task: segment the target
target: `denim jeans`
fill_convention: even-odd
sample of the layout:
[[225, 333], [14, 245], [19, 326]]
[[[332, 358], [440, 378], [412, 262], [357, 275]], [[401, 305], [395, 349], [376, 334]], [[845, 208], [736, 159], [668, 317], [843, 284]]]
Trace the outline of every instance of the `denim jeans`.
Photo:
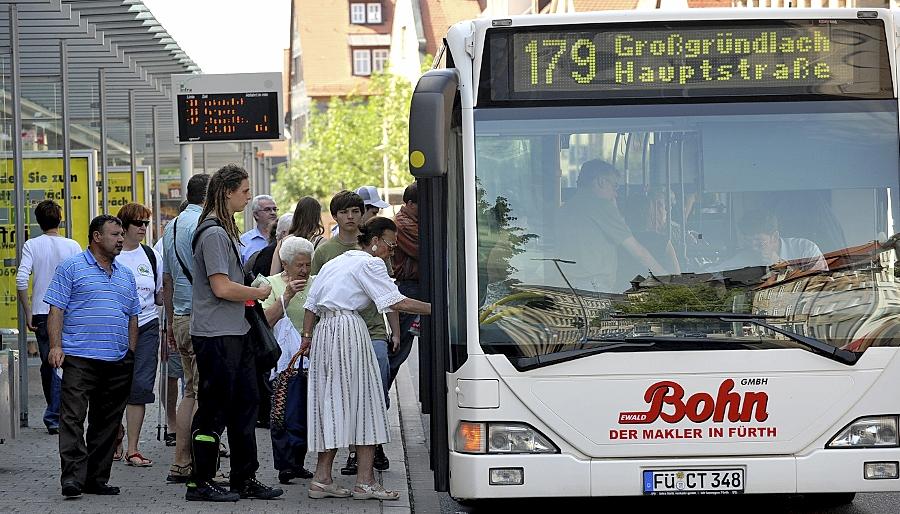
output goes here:
[[40, 371], [44, 396], [47, 404], [43, 417], [43, 422], [47, 428], [58, 428], [59, 423], [60, 398], [62, 381], [57, 372], [48, 362], [49, 349], [49, 336], [47, 328], [47, 315], [32, 315], [32, 322], [36, 328], [35, 332], [41, 361]]
[[[416, 314], [400, 313], [400, 336], [401, 340], [398, 350], [390, 355], [389, 360], [389, 372], [388, 389], [396, 378], [400, 367], [407, 359], [411, 351], [415, 336], [410, 330], [413, 323], [418, 316]], [[397, 281], [398, 290], [405, 296], [415, 299], [421, 300], [419, 285], [418, 281]]]
[[385, 400], [386, 408], [390, 408], [389, 396], [388, 392], [390, 387], [389, 376], [390, 369], [389, 364], [389, 342], [381, 339], [371, 340], [375, 352], [379, 368], [379, 372], [382, 382]]

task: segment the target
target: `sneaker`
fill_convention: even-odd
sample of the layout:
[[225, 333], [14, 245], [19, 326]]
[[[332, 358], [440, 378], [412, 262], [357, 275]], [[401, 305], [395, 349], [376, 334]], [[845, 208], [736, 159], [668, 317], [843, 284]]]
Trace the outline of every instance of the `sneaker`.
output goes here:
[[230, 492], [239, 494], [240, 498], [249, 499], [260, 499], [267, 500], [277, 498], [283, 494], [283, 490], [279, 488], [275, 488], [264, 485], [255, 478], [247, 479], [240, 487], [232, 487]]
[[373, 463], [374, 469], [381, 471], [384, 471], [390, 468], [389, 467], [390, 463], [384, 452], [382, 445], [377, 445], [375, 451]]
[[167, 447], [171, 447], [176, 445], [176, 434], [174, 433], [170, 433], [166, 432], [164, 436], [164, 440], [165, 444]]
[[231, 492], [226, 490], [222, 487], [213, 482], [197, 482], [195, 483], [188, 483], [185, 499], [189, 501], [229, 502], [235, 502], [240, 499], [240, 495], [235, 492]]
[[58, 435], [59, 431], [58, 427], [48, 427], [47, 430], [48, 434], [53, 435]]
[[312, 472], [302, 467], [298, 469], [292, 469], [279, 471], [278, 478], [280, 483], [288, 485], [293, 483], [290, 481], [295, 478], [306, 479], [311, 479], [314, 475]]
[[342, 475], [357, 475], [357, 458], [355, 452], [350, 452], [347, 461], [346, 466], [340, 469]]

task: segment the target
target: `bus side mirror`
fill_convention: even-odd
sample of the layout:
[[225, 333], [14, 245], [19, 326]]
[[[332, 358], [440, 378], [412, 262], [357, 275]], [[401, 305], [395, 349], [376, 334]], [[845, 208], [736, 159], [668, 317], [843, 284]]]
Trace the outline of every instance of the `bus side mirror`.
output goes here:
[[448, 170], [448, 154], [451, 116], [459, 81], [456, 69], [429, 70], [419, 79], [411, 100], [409, 124], [409, 171], [415, 178], [429, 178], [445, 176]]

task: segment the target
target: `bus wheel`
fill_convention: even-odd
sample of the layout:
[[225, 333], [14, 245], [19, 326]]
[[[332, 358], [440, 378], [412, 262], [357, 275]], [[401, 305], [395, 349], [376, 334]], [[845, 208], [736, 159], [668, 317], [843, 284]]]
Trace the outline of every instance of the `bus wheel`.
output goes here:
[[854, 501], [856, 494], [855, 492], [844, 492], [840, 493], [823, 493], [806, 495], [807, 502], [819, 507], [836, 507], [850, 504]]

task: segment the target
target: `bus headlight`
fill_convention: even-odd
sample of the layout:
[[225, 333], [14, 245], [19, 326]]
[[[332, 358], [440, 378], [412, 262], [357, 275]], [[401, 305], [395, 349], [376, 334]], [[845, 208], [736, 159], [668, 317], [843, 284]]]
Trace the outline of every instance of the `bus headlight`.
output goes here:
[[483, 423], [462, 421], [458, 425], [455, 436], [455, 450], [462, 453], [520, 454], [525, 453], [559, 453], [558, 449], [549, 439], [532, 427], [523, 423]]
[[853, 422], [842, 430], [827, 444], [825, 448], [865, 448], [898, 447], [898, 420], [897, 416], [876, 416], [861, 418]]
[[511, 423], [489, 423], [488, 453], [556, 453], [557, 449], [550, 441], [535, 429], [525, 424]]

